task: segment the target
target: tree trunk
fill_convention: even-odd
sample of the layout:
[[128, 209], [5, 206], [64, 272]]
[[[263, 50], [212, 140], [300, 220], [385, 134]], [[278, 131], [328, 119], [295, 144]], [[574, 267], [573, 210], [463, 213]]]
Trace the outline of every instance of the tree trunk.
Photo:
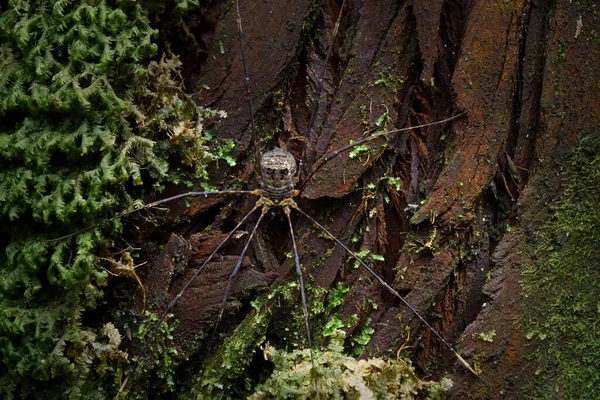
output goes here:
[[[449, 373], [455, 384], [451, 398], [521, 398], [538, 365], [524, 355], [535, 353], [536, 345], [527, 346], [522, 321], [528, 317], [519, 271], [534, 259], [536, 233], [551, 216], [551, 204], [560, 200], [564, 182], [559, 168], [566, 168], [579, 139], [597, 126], [600, 89], [598, 11], [593, 1], [381, 1], [365, 2], [349, 0], [340, 11], [340, 2], [246, 0], [239, 3], [257, 139], [253, 142], [235, 10], [231, 2], [217, 3], [205, 10], [202, 22], [196, 16], [182, 22], [189, 34], [173, 41], [173, 51], [181, 53], [189, 92], [199, 92], [198, 103], [228, 112], [228, 117], [214, 129], [219, 138], [234, 139], [237, 167], [213, 171], [214, 186], [225, 187], [237, 179], [249, 188], [257, 188], [255, 151], [264, 152], [278, 146], [291, 152], [300, 164], [300, 185], [318, 161], [338, 148], [363, 138], [368, 130], [384, 131], [431, 123], [464, 112], [460, 117], [445, 123], [392, 133], [353, 157], [345, 151], [310, 177], [296, 203], [354, 251], [367, 250], [384, 258], [384, 262], [364, 258], [386, 282], [394, 288], [449, 342], [459, 343], [464, 357], [478, 368], [489, 389], [461, 365], [417, 317], [350, 258], [344, 250], [297, 213], [293, 213], [294, 228], [308, 289], [313, 345], [324, 346], [323, 327], [334, 311], [345, 324], [348, 349], [362, 351], [362, 357], [379, 356], [393, 357], [403, 347], [422, 374], [438, 377]], [[174, 207], [175, 213], [190, 216], [198, 225], [182, 227], [149, 268], [145, 281], [151, 300], [168, 285], [173, 296], [198, 265], [253, 205], [257, 198], [194, 199], [190, 208]], [[236, 301], [245, 304], [282, 284], [297, 281], [287, 223], [282, 213], [267, 217], [233, 286], [219, 334], [226, 337], [248, 314], [250, 307], [233, 308]], [[208, 266], [174, 311], [181, 323], [175, 335], [183, 353], [199, 331], [211, 335], [229, 273], [246, 236], [233, 240], [219, 261]], [[301, 317], [299, 294], [294, 290], [296, 305], [277, 304], [264, 331], [267, 340], [281, 347], [306, 340]], [[328, 303], [326, 293], [339, 285], [350, 288], [340, 308], [318, 313], [316, 303]], [[365, 325], [375, 330], [364, 349], [350, 339], [364, 331]], [[176, 267], [174, 254], [187, 270], [170, 283], [167, 274]], [[204, 235], [191, 235], [210, 223], [214, 230]], [[339, 32], [334, 38], [334, 26], [341, 11]], [[323, 88], [316, 102], [321, 75]], [[324, 62], [332, 43], [331, 59]], [[315, 107], [314, 124], [308, 126]]]

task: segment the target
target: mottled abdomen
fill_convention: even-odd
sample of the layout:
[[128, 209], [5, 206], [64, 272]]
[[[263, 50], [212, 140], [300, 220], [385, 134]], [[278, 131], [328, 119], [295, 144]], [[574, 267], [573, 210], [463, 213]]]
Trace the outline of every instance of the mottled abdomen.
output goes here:
[[260, 169], [261, 177], [260, 184], [263, 191], [263, 195], [271, 200], [275, 203], [279, 203], [282, 199], [290, 198], [294, 189], [295, 183], [295, 177], [297, 170], [296, 162], [293, 156], [288, 152], [279, 148], [275, 148], [262, 156], [260, 164]]

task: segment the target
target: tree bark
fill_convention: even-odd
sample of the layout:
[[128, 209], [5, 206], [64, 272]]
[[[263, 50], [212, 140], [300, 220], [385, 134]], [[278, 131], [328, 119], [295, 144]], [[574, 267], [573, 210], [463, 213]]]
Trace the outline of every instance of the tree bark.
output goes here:
[[[522, 357], [525, 339], [518, 323], [524, 312], [519, 271], [530, 259], [527, 243], [549, 214], [547, 204], [561, 194], [561, 176], [551, 172], [566, 163], [579, 137], [597, 123], [600, 54], [590, 44], [598, 22], [593, 1], [463, 1], [365, 2], [349, 0], [340, 11], [340, 2], [246, 0], [240, 4], [244, 43], [258, 142], [253, 142], [235, 9], [229, 2], [216, 3], [204, 12], [205, 20], [191, 18], [184, 22], [202, 49], [199, 53], [185, 36], [173, 48], [187, 49], [183, 71], [190, 93], [201, 89], [198, 103], [228, 112], [228, 117], [215, 130], [219, 138], [234, 139], [238, 166], [213, 172], [215, 187], [237, 179], [256, 189], [255, 147], [262, 153], [278, 145], [292, 153], [300, 164], [300, 179], [305, 178], [313, 165], [332, 151], [360, 139], [370, 130], [391, 130], [434, 122], [464, 112], [462, 116], [447, 123], [402, 131], [370, 144], [372, 149], [353, 158], [347, 151], [326, 164], [310, 180], [297, 200], [300, 207], [318, 220], [354, 251], [367, 250], [384, 257], [385, 262], [369, 261], [380, 276], [393, 287], [451, 343], [462, 343], [462, 355], [477, 366], [493, 394], [454, 358], [405, 306], [353, 263], [346, 252], [297, 214], [294, 219], [298, 245], [311, 300], [325, 303], [326, 297], [315, 288], [330, 289], [340, 284], [350, 288], [338, 313], [342, 320], [358, 315], [346, 328], [349, 348], [355, 347], [350, 338], [367, 325], [376, 330], [361, 355], [393, 357], [408, 342], [410, 355], [420, 371], [437, 377], [450, 373], [455, 383], [451, 398], [521, 398], [523, 385], [537, 369]], [[247, 307], [231, 307], [235, 299], [245, 304], [265, 290], [296, 279], [286, 221], [277, 216], [264, 223], [232, 291], [221, 331], [226, 334], [247, 315]], [[149, 270], [173, 270], [172, 254], [182, 255], [183, 268], [193, 269], [253, 205], [257, 198], [219, 200], [194, 199], [190, 208], [174, 208], [204, 225], [213, 224], [213, 233], [187, 238], [174, 236]], [[227, 276], [243, 243], [243, 236], [230, 244], [224, 257], [205, 271], [175, 310], [180, 325], [176, 334], [181, 351], [200, 332], [212, 332]], [[290, 316], [290, 305], [277, 308], [267, 330], [267, 340], [282, 345], [296, 339], [284, 327], [297, 323]], [[168, 287], [172, 297], [190, 272], [172, 281], [166, 276], [147, 275], [150, 297]], [[493, 342], [477, 340], [476, 333], [495, 331]], [[330, 315], [319, 314], [310, 321], [317, 330]], [[312, 333], [318, 347], [325, 343], [321, 334]], [[339, 11], [341, 16], [338, 35], [332, 36]], [[194, 231], [186, 226], [178, 231], [188, 236]], [[331, 59], [324, 63], [329, 46], [333, 44]], [[315, 101], [321, 75], [323, 91]], [[308, 126], [314, 108], [317, 112], [312, 126]]]

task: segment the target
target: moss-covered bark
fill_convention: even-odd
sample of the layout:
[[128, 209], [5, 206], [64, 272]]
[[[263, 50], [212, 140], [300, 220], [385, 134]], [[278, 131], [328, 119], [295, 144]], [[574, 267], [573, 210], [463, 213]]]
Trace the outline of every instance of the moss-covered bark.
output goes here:
[[[120, 220], [77, 233], [137, 204], [147, 188], [160, 189], [164, 183], [180, 180], [185, 174], [180, 168], [188, 165], [187, 176], [205, 179], [205, 163], [214, 158], [208, 150], [201, 122], [210, 113], [196, 106], [183, 91], [178, 76], [179, 60], [158, 52], [157, 35], [142, 4], [132, 1], [111, 2], [95, 1], [12, 1], [4, 4], [0, 16], [0, 225], [2, 251], [0, 255], [0, 396], [4, 398], [100, 398], [113, 394], [127, 357], [120, 347], [124, 327], [117, 321], [118, 305], [107, 312], [103, 307], [117, 304], [103, 296], [109, 269], [120, 260], [130, 260], [135, 251], [119, 241]], [[51, 240], [73, 234], [65, 239]]]
[[[345, 352], [369, 357], [394, 357], [399, 348], [412, 357], [418, 373], [450, 376], [455, 381], [452, 398], [577, 397], [576, 388], [595, 387], [595, 303], [596, 158], [600, 72], [597, 11], [592, 1], [387, 1], [346, 3], [328, 64], [324, 62], [341, 6], [338, 2], [270, 2], [250, 0], [239, 3], [258, 141], [253, 143], [235, 11], [232, 2], [213, 2], [199, 13], [175, 19], [176, 33], [163, 34], [183, 57], [182, 75], [198, 103], [229, 113], [214, 134], [235, 141], [236, 167], [215, 166], [206, 185], [217, 187], [255, 187], [254, 155], [281, 145], [302, 162], [300, 179], [329, 152], [373, 132], [417, 125], [465, 113], [450, 123], [408, 130], [335, 158], [307, 182], [297, 203], [364, 258], [476, 367], [489, 389], [463, 367], [409, 311], [352, 262], [342, 250], [307, 221], [295, 216], [295, 230], [307, 284], [313, 347], [324, 347], [333, 328], [346, 330]], [[287, 226], [275, 215], [265, 221], [233, 285], [213, 350], [209, 346], [227, 278], [247, 235], [237, 234], [190, 288], [172, 312], [180, 324], [172, 333], [179, 366], [171, 383], [148, 376], [157, 358], [150, 357], [129, 394], [153, 397], [172, 390], [198, 396], [197, 387], [218, 398], [252, 393], [254, 384], [265, 381], [273, 368], [258, 355], [258, 346], [268, 340], [277, 348], [292, 350], [307, 346]], [[131, 47], [123, 66], [104, 80], [121, 82], [114, 96], [103, 90], [89, 101], [106, 109], [86, 106], [73, 87], [75, 73], [60, 81], [63, 64], [47, 63], [34, 50], [30, 58], [16, 51], [22, 47], [34, 49], [43, 30], [31, 30], [34, 40], [19, 32], [31, 32], [13, 15], [1, 34], [12, 41], [1, 46], [4, 66], [19, 65], [0, 75], [3, 107], [13, 103], [0, 125], [3, 135], [38, 126], [22, 122], [42, 119], [57, 132], [67, 131], [65, 123], [46, 115], [59, 111], [70, 121], [95, 116], [88, 126], [106, 126], [109, 121], [129, 121], [116, 127], [137, 136], [137, 109], [162, 115], [151, 99], [128, 87], [138, 85], [138, 71], [151, 71], [133, 56], [144, 47]], [[148, 293], [149, 308], [159, 313], [236, 222], [253, 206], [256, 198], [197, 198], [170, 208], [174, 221], [189, 221], [149, 230], [140, 257], [149, 262], [137, 270]], [[86, 256], [86, 267], [70, 296], [79, 311], [93, 306], [105, 277], [93, 264], [99, 244], [90, 245], [77, 254], [72, 246], [89, 244], [88, 236], [80, 236], [79, 242], [34, 251], [5, 253], [7, 269], [24, 278], [15, 285], [6, 277], [8, 318], [3, 339], [9, 362], [6, 377], [33, 375], [32, 369], [19, 371], [15, 343], [25, 337], [16, 309], [36, 310], [48, 288], [67, 293], [44, 268], [23, 274], [25, 266], [52, 263], [49, 250], [59, 254], [55, 260]], [[115, 201], [129, 197], [123, 192], [97, 193], [100, 215], [80, 213], [83, 207], [67, 187], [53, 191], [20, 184], [23, 179], [4, 179], [0, 185], [15, 187], [2, 219], [27, 218], [27, 223], [5, 230], [11, 236], [43, 231], [42, 237], [62, 234], [117, 211]], [[5, 167], [14, 174], [8, 163], [54, 165], [52, 157], [26, 155], [33, 148], [4, 136]], [[86, 149], [85, 163], [101, 159], [104, 129], [92, 140], [80, 132], [67, 141], [69, 154]], [[79, 53], [98, 58], [99, 72], [114, 71], [101, 62], [103, 49], [94, 43], [81, 47], [85, 29], [72, 37], [74, 56], [63, 50], [64, 64]], [[68, 85], [71, 95], [60, 101], [33, 101], [36, 94]], [[173, 135], [189, 125], [147, 117], [153, 129]], [[266, 291], [283, 295], [266, 310], [249, 306]], [[184, 145], [176, 159], [193, 162], [200, 145], [192, 151]], [[131, 183], [132, 170], [108, 169], [123, 173], [110, 187]], [[119, 349], [139, 354], [139, 342], [126, 339]], [[172, 161], [167, 144], [154, 147], [160, 160]], [[52, 201], [51, 193], [67, 194], [66, 207]], [[314, 97], [320, 74], [325, 78], [318, 104]], [[136, 325], [126, 312], [116, 328]], [[135, 11], [132, 24], [144, 15], [132, 2], [124, 5]], [[110, 293], [140, 293], [135, 284]], [[83, 328], [77, 314], [69, 326], [77, 332]], [[44, 174], [31, 166], [31, 181]], [[34, 353], [47, 344], [30, 342]], [[80, 123], [68, 122], [78, 131], [87, 132]], [[180, 187], [168, 187], [168, 194], [187, 190]], [[38, 81], [35, 91], [19, 90]], [[23, 21], [36, 13], [23, 9]], [[67, 303], [49, 303], [54, 311]], [[123, 146], [126, 139], [116, 139], [114, 147]], [[314, 108], [314, 125], [306, 132]], [[126, 23], [115, 35], [128, 32]]]

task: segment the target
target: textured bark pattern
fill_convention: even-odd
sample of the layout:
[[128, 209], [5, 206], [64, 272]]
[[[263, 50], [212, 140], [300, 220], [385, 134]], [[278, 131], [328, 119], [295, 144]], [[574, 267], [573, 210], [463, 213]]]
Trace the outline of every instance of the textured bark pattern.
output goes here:
[[[587, 50], [584, 34], [575, 38], [577, 20], [594, 2], [492, 1], [347, 1], [330, 63], [323, 64], [340, 4], [331, 0], [321, 3], [250, 0], [240, 2], [250, 82], [259, 137], [273, 137], [266, 142], [252, 143], [234, 10], [229, 2], [215, 4], [205, 15], [219, 15], [209, 29], [195, 21], [185, 21], [205, 48], [200, 59], [187, 61], [185, 75], [191, 88], [204, 83], [199, 102], [230, 114], [218, 130], [218, 136], [235, 139], [239, 165], [233, 169], [214, 172], [216, 186], [237, 177], [254, 187], [254, 145], [263, 153], [276, 145], [289, 150], [300, 162], [303, 173], [329, 152], [360, 138], [381, 119], [383, 130], [436, 121], [463, 111], [465, 115], [453, 122], [390, 135], [386, 146], [354, 159], [346, 152], [325, 165], [308, 183], [297, 203], [321, 221], [340, 239], [356, 250], [367, 249], [386, 258], [374, 268], [451, 342], [462, 338], [466, 358], [476, 357], [484, 378], [496, 393], [518, 399], [520, 385], [534, 369], [523, 360], [523, 334], [516, 323], [520, 309], [519, 267], [527, 256], [522, 254], [527, 229], [539, 223], [546, 200], [560, 191], [560, 178], [548, 172], [562, 163], [583, 129], [591, 124], [600, 100], [596, 84], [600, 79], [598, 52]], [[320, 235], [304, 220], [297, 217], [296, 228], [303, 267], [312, 285], [328, 289], [341, 282], [350, 287], [340, 316], [358, 315], [359, 319], [348, 331], [354, 334], [369, 317], [375, 332], [363, 355], [393, 355], [407, 340], [405, 325], [411, 326], [412, 355], [420, 369], [436, 374], [452, 373], [456, 384], [452, 398], [492, 398], [491, 394], [442, 347], [397, 300], [346, 261], [347, 254]], [[260, 289], [296, 278], [291, 260], [284, 255], [291, 250], [286, 224], [278, 216], [265, 224], [232, 290], [230, 303], [245, 302]], [[177, 269], [175, 259], [185, 260], [189, 270], [216, 246], [224, 231], [245, 214], [256, 198], [222, 201], [195, 199], [186, 212], [204, 225], [210, 223], [218, 231], [189, 240], [174, 235], [153, 267], [163, 271]], [[242, 239], [234, 241], [223, 256], [211, 265], [175, 310], [181, 321], [178, 337], [185, 342], [214, 323], [227, 275]], [[155, 271], [147, 277], [154, 301], [158, 292], [174, 295], [190, 272], [184, 268], [172, 283]], [[324, 83], [313, 128], [305, 137], [317, 81], [324, 68]], [[289, 310], [278, 310], [272, 324], [273, 341], [290, 320]], [[473, 333], [495, 330], [497, 336], [491, 344], [473, 339]], [[226, 325], [234, 325], [245, 313], [229, 309]], [[387, 181], [388, 176], [402, 179], [401, 191]], [[377, 309], [362, 306], [366, 299], [378, 305]], [[507, 224], [513, 226], [510, 235], [502, 236]], [[366, 189], [371, 182], [379, 189]]]

